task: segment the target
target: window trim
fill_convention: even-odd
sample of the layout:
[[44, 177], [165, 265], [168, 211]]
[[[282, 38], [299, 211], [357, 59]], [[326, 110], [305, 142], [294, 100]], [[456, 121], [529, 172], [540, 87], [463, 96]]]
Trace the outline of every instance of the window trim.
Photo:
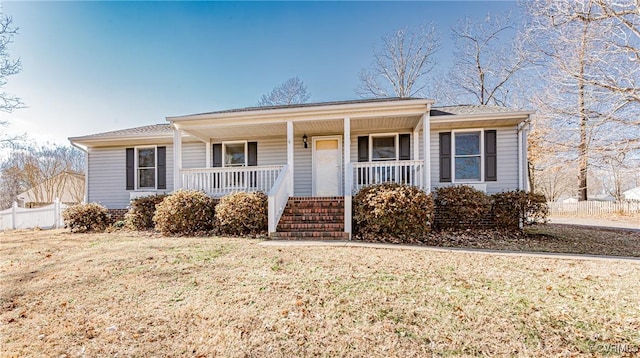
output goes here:
[[[394, 133], [377, 133], [369, 134], [369, 162], [399, 161], [399, 132]], [[394, 137], [395, 155], [395, 159], [373, 159], [373, 137]]]
[[[235, 167], [247, 167], [248, 165], [248, 141], [246, 140], [240, 140], [238, 141], [225, 141], [221, 142], [222, 146], [222, 167], [232, 168]], [[244, 161], [243, 165], [227, 165], [226, 160], [226, 146], [229, 144], [244, 144]]]
[[[473, 129], [451, 130], [451, 183], [485, 183], [485, 161], [484, 140], [484, 136], [485, 128], [477, 128]], [[463, 134], [465, 133], [479, 133], [480, 171], [480, 178], [476, 180], [477, 179], [466, 179], [456, 180], [456, 168], [455, 161], [458, 156], [455, 150], [456, 149], [455, 144], [456, 134]], [[461, 155], [460, 158], [467, 157], [477, 157], [477, 155]]]
[[[158, 154], [157, 145], [149, 145], [145, 146], [134, 146], [134, 191], [157, 190], [158, 182]], [[139, 178], [139, 171], [141, 168], [139, 166], [139, 150], [144, 149], [153, 148], [154, 152], [154, 187], [140, 187]], [[150, 169], [150, 167], [143, 167], [142, 169]]]

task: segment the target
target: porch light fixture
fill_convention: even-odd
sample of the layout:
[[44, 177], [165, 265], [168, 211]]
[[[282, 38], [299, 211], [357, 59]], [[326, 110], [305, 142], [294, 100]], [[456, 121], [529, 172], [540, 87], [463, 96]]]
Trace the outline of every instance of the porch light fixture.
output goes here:
[[303, 140], [303, 144], [304, 148], [308, 148], [308, 138], [306, 134], [304, 134], [302, 138]]

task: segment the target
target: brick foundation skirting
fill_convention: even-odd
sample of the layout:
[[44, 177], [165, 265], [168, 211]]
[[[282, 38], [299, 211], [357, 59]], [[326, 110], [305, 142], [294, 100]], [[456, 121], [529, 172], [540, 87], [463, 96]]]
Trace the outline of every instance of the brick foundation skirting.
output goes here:
[[128, 209], [108, 209], [108, 213], [110, 217], [113, 222], [124, 220], [125, 215], [128, 211]]

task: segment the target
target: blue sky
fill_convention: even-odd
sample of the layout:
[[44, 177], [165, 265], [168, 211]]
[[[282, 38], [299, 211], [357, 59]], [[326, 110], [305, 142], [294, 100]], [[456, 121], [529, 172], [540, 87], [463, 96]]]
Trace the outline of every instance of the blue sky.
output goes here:
[[165, 117], [255, 105], [260, 96], [290, 77], [298, 76], [306, 83], [313, 102], [357, 98], [355, 91], [360, 71], [371, 63], [373, 47], [383, 35], [403, 26], [414, 27], [433, 21], [441, 35], [443, 45], [438, 54], [439, 69], [445, 71], [451, 60], [450, 27], [465, 15], [483, 18], [486, 14], [518, 9], [514, 2], [290, 2], [22, 2], [4, 1], [1, 9], [13, 18], [20, 31], [10, 48], [11, 56], [22, 58], [22, 73], [10, 77], [6, 90], [21, 97], [28, 107], [1, 116], [13, 123], [11, 131], [28, 133], [32, 138], [66, 144], [69, 137], [149, 124], [165, 122]]

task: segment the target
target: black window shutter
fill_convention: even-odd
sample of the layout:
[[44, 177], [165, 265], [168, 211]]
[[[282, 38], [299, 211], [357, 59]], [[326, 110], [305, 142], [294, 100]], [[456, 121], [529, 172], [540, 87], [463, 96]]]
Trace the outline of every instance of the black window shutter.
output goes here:
[[497, 135], [496, 130], [487, 130], [484, 132], [485, 138], [484, 137], [485, 154], [485, 181], [497, 181]]
[[217, 144], [213, 144], [212, 147], [212, 152], [213, 161], [212, 166], [215, 167], [222, 167], [222, 145], [223, 144], [219, 143]]
[[[257, 166], [257, 142], [248, 142], [247, 146], [248, 148], [248, 152], [247, 165], [250, 166]], [[252, 172], [251, 174], [250, 172], [249, 183], [250, 187], [256, 187], [257, 181], [257, 174], [256, 172]]]
[[451, 132], [445, 132], [443, 133], [439, 133], [440, 165], [440, 182], [451, 182]]
[[158, 175], [157, 182], [157, 189], [166, 189], [166, 146], [162, 146], [157, 148], [157, 177]]
[[257, 166], [257, 142], [248, 142], [248, 158], [247, 165], [250, 166]]
[[369, 137], [367, 136], [359, 136], [358, 139], [358, 162], [365, 162], [369, 161], [369, 147], [368, 143]]
[[400, 134], [399, 137], [399, 159], [402, 160], [410, 160], [411, 158], [411, 145], [410, 147], [411, 139], [410, 141], [411, 135], [409, 134]]
[[126, 148], [126, 190], [134, 190], [135, 167], [134, 165], [135, 159], [135, 152], [134, 148]]

